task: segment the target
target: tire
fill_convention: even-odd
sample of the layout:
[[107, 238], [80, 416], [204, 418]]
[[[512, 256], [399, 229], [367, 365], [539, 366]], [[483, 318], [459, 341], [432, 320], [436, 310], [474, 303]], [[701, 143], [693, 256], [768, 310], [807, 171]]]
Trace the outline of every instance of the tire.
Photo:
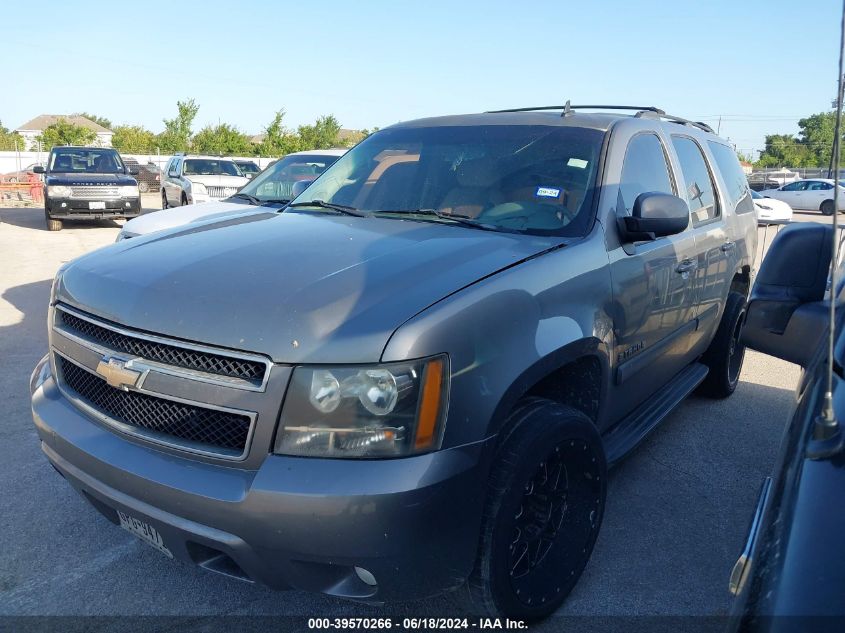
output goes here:
[[149, 186], [146, 182], [142, 181], [138, 183], [139, 191], [139, 192], [143, 193], [147, 193], [149, 190]]
[[834, 211], [834, 204], [833, 200], [826, 200], [820, 205], [820, 210], [823, 215], [829, 216], [833, 215]]
[[169, 207], [167, 199], [166, 193], [163, 188], [161, 191], [161, 202], [162, 200], [161, 208], [164, 209], [170, 208]]
[[63, 221], [56, 219], [50, 217], [49, 212], [45, 210], [45, 218], [48, 231], [61, 231], [63, 227]]
[[731, 291], [728, 296], [724, 313], [715, 335], [709, 347], [702, 357], [702, 361], [710, 370], [699, 388], [700, 393], [715, 398], [725, 398], [733, 394], [738, 384], [745, 353], [745, 347], [740, 338], [746, 315], [746, 300], [743, 294]]
[[188, 202], [187, 197], [185, 193], [182, 193], [180, 201], [181, 206], [187, 206], [188, 204]]
[[600, 437], [590, 418], [573, 408], [540, 398], [530, 398], [523, 401], [509, 416], [506, 428], [512, 429], [499, 448], [492, 467], [487, 491], [478, 552], [475, 567], [465, 586], [467, 607], [488, 616], [537, 620], [548, 616], [560, 606], [577, 582], [591, 554], [602, 521], [606, 492], [606, 461]]

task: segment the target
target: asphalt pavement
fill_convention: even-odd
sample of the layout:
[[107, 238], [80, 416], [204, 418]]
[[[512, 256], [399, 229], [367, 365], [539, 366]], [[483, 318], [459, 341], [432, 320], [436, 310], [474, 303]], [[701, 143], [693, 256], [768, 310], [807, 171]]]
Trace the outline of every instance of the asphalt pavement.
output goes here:
[[[107, 521], [72, 490], [42, 456], [30, 415], [28, 381], [33, 366], [47, 352], [46, 319], [50, 283], [57, 268], [64, 262], [116, 239], [119, 222], [69, 223], [62, 232], [48, 233], [40, 209], [0, 209], [0, 466], [0, 535], [0, 615], [233, 615], [242, 614], [324, 616], [383, 615], [382, 609], [300, 592], [277, 592], [229, 579], [168, 559]], [[749, 351], [737, 392], [728, 400], [714, 401], [694, 396], [680, 406], [642, 446], [611, 473], [604, 524], [593, 555], [582, 578], [559, 614], [599, 616], [630, 615], [723, 615], [729, 610], [728, 575], [743, 543], [760, 484], [770, 470], [791, 406], [799, 371], [798, 367]], [[448, 596], [392, 607], [391, 614], [458, 614], [455, 600]], [[796, 219], [824, 221], [818, 214], [796, 214]]]

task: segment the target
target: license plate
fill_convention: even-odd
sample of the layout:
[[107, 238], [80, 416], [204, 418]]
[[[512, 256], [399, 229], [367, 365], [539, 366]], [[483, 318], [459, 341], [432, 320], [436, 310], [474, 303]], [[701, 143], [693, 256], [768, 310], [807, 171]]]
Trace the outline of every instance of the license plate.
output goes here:
[[92, 201], [90, 202], [89, 203], [89, 209], [105, 209], [107, 204], [103, 201]]
[[173, 555], [165, 545], [161, 535], [152, 526], [147, 523], [129, 515], [119, 510], [118, 513], [121, 527], [172, 559]]

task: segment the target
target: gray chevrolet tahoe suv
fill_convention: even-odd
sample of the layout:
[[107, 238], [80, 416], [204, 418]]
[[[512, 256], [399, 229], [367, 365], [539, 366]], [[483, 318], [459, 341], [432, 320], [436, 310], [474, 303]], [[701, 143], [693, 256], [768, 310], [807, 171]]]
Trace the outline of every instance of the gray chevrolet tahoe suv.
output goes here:
[[280, 588], [297, 588], [376, 603], [460, 589], [476, 610], [530, 619], [551, 614], [573, 588], [589, 558], [603, 518], [607, 472], [695, 388], [723, 398], [735, 389], [744, 353], [739, 341], [756, 245], [756, 221], [749, 189], [732, 148], [705, 126], [649, 109], [567, 107], [539, 108], [427, 119], [399, 124], [373, 134], [330, 167], [284, 211], [269, 210], [143, 236], [85, 255], [59, 270], [50, 296], [49, 355], [36, 367], [31, 380], [33, 418], [45, 453], [52, 465], [106, 517], [162, 552], [219, 573]]

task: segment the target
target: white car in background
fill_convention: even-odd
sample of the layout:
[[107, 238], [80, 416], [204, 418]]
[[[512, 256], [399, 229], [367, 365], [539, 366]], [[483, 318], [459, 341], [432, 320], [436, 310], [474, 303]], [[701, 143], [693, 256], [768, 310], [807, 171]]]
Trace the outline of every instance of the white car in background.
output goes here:
[[161, 186], [162, 208], [166, 208], [207, 202], [228, 198], [249, 182], [233, 159], [210, 156], [196, 156], [177, 154], [169, 160], [161, 177]]
[[[821, 211], [825, 215], [832, 215], [834, 208], [833, 198], [834, 190], [834, 180], [828, 179], [802, 179], [782, 186], [778, 188], [765, 190], [758, 192], [764, 197], [784, 201], [794, 209]], [[839, 212], [845, 210], [845, 187], [839, 184]]]
[[273, 163], [251, 180], [239, 191], [222, 200], [203, 204], [190, 204], [184, 208], [163, 210], [142, 215], [126, 223], [118, 235], [117, 241], [183, 225], [257, 211], [278, 211], [303, 190], [318, 176], [348, 150], [344, 149], [327, 149], [292, 153]]
[[765, 224], [768, 222], [788, 222], [792, 221], [793, 215], [793, 209], [786, 202], [773, 198], [767, 198], [752, 189], [751, 193], [754, 204], [756, 216], [759, 224]]

